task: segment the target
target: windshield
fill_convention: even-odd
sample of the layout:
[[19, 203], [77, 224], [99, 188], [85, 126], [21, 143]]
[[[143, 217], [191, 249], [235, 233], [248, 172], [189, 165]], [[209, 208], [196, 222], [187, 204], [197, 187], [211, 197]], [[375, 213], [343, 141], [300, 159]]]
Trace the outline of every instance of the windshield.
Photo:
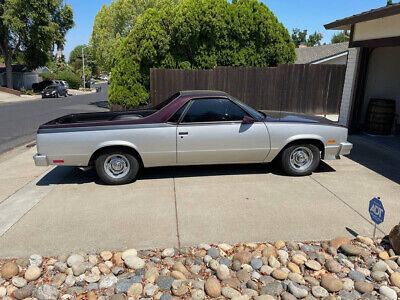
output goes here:
[[56, 90], [57, 88], [57, 86], [49, 86], [44, 89], [46, 90]]
[[264, 118], [265, 116], [260, 112], [243, 103], [235, 98], [231, 96], [232, 100], [233, 100], [246, 111], [248, 112], [254, 117], [259, 120]]
[[179, 96], [179, 93], [177, 93], [173, 95], [166, 100], [153, 107], [153, 109], [159, 110], [165, 107], [166, 106]]

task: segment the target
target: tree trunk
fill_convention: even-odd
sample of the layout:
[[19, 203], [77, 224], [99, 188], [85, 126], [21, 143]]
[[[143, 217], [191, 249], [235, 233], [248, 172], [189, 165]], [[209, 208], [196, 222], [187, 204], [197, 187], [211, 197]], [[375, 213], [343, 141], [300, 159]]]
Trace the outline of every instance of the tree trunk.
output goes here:
[[7, 88], [13, 89], [12, 66], [11, 56], [10, 55], [6, 49], [6, 51], [4, 57], [6, 68], [6, 74]]

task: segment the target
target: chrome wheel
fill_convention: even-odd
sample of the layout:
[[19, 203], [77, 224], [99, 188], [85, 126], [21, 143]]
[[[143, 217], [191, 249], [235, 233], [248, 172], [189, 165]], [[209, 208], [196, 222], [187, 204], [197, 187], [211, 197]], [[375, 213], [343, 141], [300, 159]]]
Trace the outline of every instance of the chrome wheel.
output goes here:
[[125, 177], [129, 172], [130, 170], [130, 165], [129, 161], [125, 155], [119, 154], [114, 154], [107, 157], [104, 162], [104, 170], [106, 174], [112, 178], [117, 179]]
[[298, 147], [294, 149], [290, 155], [290, 165], [295, 169], [299, 171], [306, 171], [312, 164], [314, 159], [313, 154], [311, 150], [305, 147]]

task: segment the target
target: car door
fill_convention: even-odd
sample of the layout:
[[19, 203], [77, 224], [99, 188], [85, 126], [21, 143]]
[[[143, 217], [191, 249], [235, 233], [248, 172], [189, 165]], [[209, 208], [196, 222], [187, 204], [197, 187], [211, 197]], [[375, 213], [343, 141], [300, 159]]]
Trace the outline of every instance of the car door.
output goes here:
[[265, 124], [261, 121], [256, 121], [250, 124], [243, 123], [244, 116], [251, 117], [243, 109], [229, 99], [223, 98], [209, 98], [205, 99], [198, 99], [192, 100], [187, 109], [177, 128], [177, 164], [182, 165], [195, 164], [261, 162], [265, 159], [269, 151], [269, 135]]

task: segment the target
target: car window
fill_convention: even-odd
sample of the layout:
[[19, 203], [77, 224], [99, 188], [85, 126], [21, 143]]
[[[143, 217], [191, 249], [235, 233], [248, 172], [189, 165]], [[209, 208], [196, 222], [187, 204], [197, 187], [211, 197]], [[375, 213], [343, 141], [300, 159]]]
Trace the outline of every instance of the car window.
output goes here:
[[227, 99], [200, 99], [198, 100], [194, 100], [186, 114], [183, 120], [183, 123], [206, 122], [238, 121], [241, 121], [246, 114], [245, 111], [238, 106]]
[[180, 118], [187, 106], [189, 102], [188, 102], [182, 106], [182, 107], [167, 121], [172, 123], [176, 123], [178, 122]]

